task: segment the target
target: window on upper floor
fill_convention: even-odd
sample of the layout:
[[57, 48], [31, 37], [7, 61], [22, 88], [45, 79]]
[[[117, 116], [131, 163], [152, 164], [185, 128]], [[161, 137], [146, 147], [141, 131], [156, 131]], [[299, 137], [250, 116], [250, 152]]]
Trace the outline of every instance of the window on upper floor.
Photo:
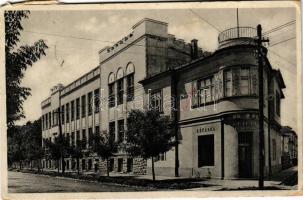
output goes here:
[[49, 112], [49, 128], [53, 127], [52, 126], [52, 114], [53, 113]]
[[198, 90], [198, 105], [200, 106], [208, 102], [209, 102], [213, 101], [214, 97], [214, 77], [210, 77], [202, 79], [197, 82]]
[[241, 68], [240, 71], [240, 94], [243, 95], [249, 95], [249, 68]]
[[75, 105], [74, 101], [71, 101], [71, 121], [74, 121], [75, 115], [75, 106], [74, 103]]
[[79, 119], [80, 117], [80, 98], [77, 98], [76, 101], [76, 119]]
[[120, 143], [124, 141], [124, 120], [122, 119], [123, 120], [118, 120], [118, 142]]
[[81, 98], [81, 103], [82, 107], [81, 105], [82, 109], [81, 111], [82, 113], [82, 117], [85, 117], [86, 115], [86, 95], [83, 95]]
[[65, 122], [65, 106], [63, 106], [65, 105], [61, 106], [61, 114], [60, 112], [61, 116], [61, 121], [63, 125]]
[[130, 74], [127, 77], [127, 101], [132, 101], [134, 98], [134, 73]]
[[279, 95], [278, 91], [276, 91], [276, 113], [279, 117], [280, 115], [280, 110], [281, 102], [280, 93]]
[[108, 103], [110, 108], [115, 106], [115, 92], [114, 83], [112, 83], [108, 85], [109, 89], [108, 87], [108, 99], [109, 103]]
[[113, 138], [111, 139], [115, 138], [115, 121], [111, 122], [109, 124], [109, 138]]
[[88, 95], [88, 115], [92, 115], [93, 107], [93, 96], [92, 92], [89, 92]]
[[117, 104], [119, 105], [123, 103], [124, 87], [123, 83], [124, 84], [123, 78], [120, 78], [117, 82]]
[[67, 103], [66, 106], [66, 122], [69, 123], [70, 111], [69, 107], [69, 103]]
[[100, 109], [100, 91], [101, 90], [97, 89], [95, 90], [94, 91], [94, 101], [95, 109], [95, 113], [98, 113]]
[[159, 112], [163, 112], [163, 104], [162, 91], [160, 90], [155, 91], [151, 92], [149, 102], [149, 108], [152, 110], [158, 110]]
[[228, 69], [230, 70], [225, 70], [224, 73], [224, 96], [228, 97], [231, 96], [232, 96], [232, 70]]

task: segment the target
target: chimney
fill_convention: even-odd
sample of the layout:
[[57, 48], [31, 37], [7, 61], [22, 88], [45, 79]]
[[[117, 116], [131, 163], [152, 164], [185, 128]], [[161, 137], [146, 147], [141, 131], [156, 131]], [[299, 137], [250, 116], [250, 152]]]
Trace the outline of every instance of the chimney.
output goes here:
[[191, 59], [194, 60], [198, 58], [198, 43], [197, 45], [198, 41], [197, 39], [192, 39], [191, 42]]

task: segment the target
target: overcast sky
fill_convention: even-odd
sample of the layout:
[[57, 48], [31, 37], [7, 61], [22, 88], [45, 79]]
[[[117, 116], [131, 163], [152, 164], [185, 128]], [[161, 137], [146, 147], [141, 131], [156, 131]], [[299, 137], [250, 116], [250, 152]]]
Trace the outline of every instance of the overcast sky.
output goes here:
[[[147, 17], [166, 22], [168, 22], [168, 32], [188, 42], [194, 38], [199, 39], [199, 46], [208, 51], [214, 51], [218, 45], [218, 30], [217, 30], [201, 19], [202, 18], [212, 24], [220, 30], [224, 30], [236, 26], [236, 9], [193, 9], [201, 18], [192, 13], [189, 9], [175, 9], [173, 10], [133, 10], [65, 11], [32, 11], [28, 19], [23, 20], [23, 24], [24, 30], [21, 34], [21, 43], [31, 44], [38, 39], [44, 39], [49, 47], [47, 51], [47, 55], [37, 62], [30, 68], [26, 72], [23, 81], [21, 85], [32, 88], [32, 96], [28, 97], [24, 104], [24, 109], [26, 118], [17, 123], [22, 124], [29, 120], [34, 120], [39, 118], [41, 114], [40, 102], [50, 95], [50, 88], [60, 82], [66, 85], [98, 65], [98, 50], [119, 40], [131, 31], [131, 27], [141, 19]], [[273, 67], [281, 70], [283, 76], [287, 87], [284, 91], [286, 97], [282, 102], [282, 124], [292, 126], [296, 131], [296, 41], [293, 39], [269, 48], [269, 58]], [[295, 18], [295, 10], [291, 8], [280, 8], [270, 9], [239, 9], [239, 18], [240, 26], [248, 26], [255, 27], [260, 23], [264, 31], [268, 30], [296, 19]], [[269, 35], [270, 45], [290, 38], [295, 37], [295, 26], [294, 24]], [[82, 40], [71, 37], [78, 37], [89, 38], [93, 40]], [[70, 37], [62, 37], [51, 35], [54, 34], [69, 36]], [[64, 60], [62, 67], [59, 64]]]

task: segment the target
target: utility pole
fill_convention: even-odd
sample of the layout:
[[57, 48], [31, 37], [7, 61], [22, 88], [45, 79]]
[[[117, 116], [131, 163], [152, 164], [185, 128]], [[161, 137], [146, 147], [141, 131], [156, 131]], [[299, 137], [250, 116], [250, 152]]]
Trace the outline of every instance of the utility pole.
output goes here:
[[266, 39], [266, 40], [262, 38], [262, 28], [260, 24], [257, 27], [257, 41], [256, 39], [257, 44], [257, 48], [258, 68], [258, 72], [259, 92], [259, 179], [258, 186], [259, 184], [259, 189], [264, 189], [264, 167], [265, 159], [264, 142], [264, 98], [263, 77], [263, 57], [262, 44], [263, 42], [267, 42], [270, 40]]

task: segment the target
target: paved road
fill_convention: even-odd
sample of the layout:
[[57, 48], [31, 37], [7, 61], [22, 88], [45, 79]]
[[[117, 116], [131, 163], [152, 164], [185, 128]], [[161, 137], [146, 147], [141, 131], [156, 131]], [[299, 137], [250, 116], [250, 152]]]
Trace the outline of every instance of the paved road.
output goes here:
[[124, 186], [112, 184], [97, 183], [75, 180], [64, 178], [49, 177], [49, 176], [26, 173], [8, 171], [8, 187], [9, 193], [28, 193], [61, 192], [111, 192], [140, 191], [144, 190], [144, 188]]

